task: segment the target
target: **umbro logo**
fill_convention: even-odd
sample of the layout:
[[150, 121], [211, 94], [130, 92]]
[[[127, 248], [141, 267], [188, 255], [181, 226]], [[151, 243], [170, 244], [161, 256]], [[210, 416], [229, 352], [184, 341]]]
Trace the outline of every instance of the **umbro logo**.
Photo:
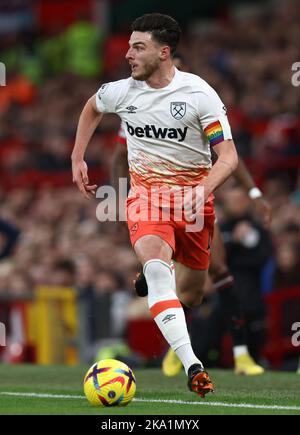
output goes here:
[[163, 323], [165, 324], [172, 320], [176, 318], [176, 315], [174, 314], [169, 314], [165, 316], [162, 320]]
[[135, 223], [130, 229], [130, 233], [132, 236], [137, 232], [139, 224], [138, 226], [138, 223]]
[[126, 109], [127, 111], [128, 109], [128, 113], [136, 113], [136, 109], [138, 108], [132, 105], [129, 106], [127, 106]]

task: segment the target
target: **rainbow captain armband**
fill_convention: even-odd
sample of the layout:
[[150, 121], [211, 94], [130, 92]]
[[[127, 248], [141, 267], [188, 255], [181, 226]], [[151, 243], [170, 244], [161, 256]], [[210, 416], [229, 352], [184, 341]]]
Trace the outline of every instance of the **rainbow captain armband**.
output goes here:
[[209, 125], [204, 129], [204, 131], [210, 143], [210, 146], [214, 146], [223, 141], [224, 141], [224, 137], [223, 130], [221, 123], [219, 121], [215, 121]]

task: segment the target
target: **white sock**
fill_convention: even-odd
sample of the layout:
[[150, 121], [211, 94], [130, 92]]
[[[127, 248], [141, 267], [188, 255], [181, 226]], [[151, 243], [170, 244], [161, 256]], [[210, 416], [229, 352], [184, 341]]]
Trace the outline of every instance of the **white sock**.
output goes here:
[[233, 349], [233, 354], [235, 358], [236, 358], [242, 355], [250, 353], [248, 351], [248, 349], [246, 345], [240, 345], [238, 346], [234, 346]]
[[170, 266], [171, 271], [172, 275], [172, 289], [176, 295], [176, 280], [175, 269], [175, 265], [173, 261], [171, 261]]
[[165, 338], [174, 351], [178, 349], [183, 348], [185, 352], [179, 351], [178, 357], [181, 360], [186, 372], [192, 363], [200, 363], [192, 349], [186, 323], [184, 312], [180, 303], [172, 287], [172, 272], [170, 266], [164, 261], [157, 259], [153, 259], [145, 263], [143, 270], [148, 286], [148, 304], [152, 315], [157, 325]]
[[188, 373], [188, 369], [194, 364], [200, 364], [203, 368], [203, 365], [199, 359], [195, 356], [194, 352], [190, 352], [186, 345], [182, 345], [184, 346], [179, 347], [175, 352], [178, 357], [181, 361], [184, 367], [186, 374]]

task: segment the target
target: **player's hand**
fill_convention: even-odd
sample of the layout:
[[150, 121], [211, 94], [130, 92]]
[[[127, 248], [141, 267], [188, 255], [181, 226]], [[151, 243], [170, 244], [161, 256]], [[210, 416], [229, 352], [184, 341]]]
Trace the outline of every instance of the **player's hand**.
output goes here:
[[260, 197], [253, 200], [255, 206], [255, 210], [264, 227], [268, 228], [271, 222], [272, 218], [272, 212], [270, 204], [269, 204], [264, 198]]
[[184, 194], [184, 198], [183, 202], [184, 206], [184, 215], [186, 219], [191, 221], [194, 220], [199, 213], [204, 213], [203, 209], [206, 202], [208, 198], [210, 193], [207, 189], [203, 184], [200, 184], [190, 189]]
[[83, 160], [79, 160], [81, 161], [72, 161], [72, 166], [73, 182], [76, 183], [78, 188], [84, 196], [85, 198], [90, 199], [95, 193], [97, 186], [98, 185], [89, 185], [88, 172], [87, 163]]

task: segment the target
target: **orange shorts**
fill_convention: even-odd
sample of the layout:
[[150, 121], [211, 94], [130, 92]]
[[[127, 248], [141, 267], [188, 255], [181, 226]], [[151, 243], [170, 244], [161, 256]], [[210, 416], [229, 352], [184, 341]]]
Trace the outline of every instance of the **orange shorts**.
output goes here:
[[[201, 231], [187, 231], [187, 225], [192, 224], [184, 220], [174, 219], [174, 212], [171, 210], [169, 219], [146, 220], [144, 215], [142, 219], [135, 215], [136, 211], [146, 210], [150, 208], [149, 201], [144, 201], [139, 198], [127, 198], [126, 210], [128, 227], [130, 235], [131, 243], [133, 247], [138, 239], [145, 235], [157, 235], [169, 244], [173, 251], [173, 259], [192, 269], [201, 270], [207, 270], [209, 266], [210, 254], [210, 245], [213, 235], [215, 216], [213, 199], [207, 202], [204, 207], [203, 225]], [[160, 209], [161, 216], [164, 213], [160, 207]]]

